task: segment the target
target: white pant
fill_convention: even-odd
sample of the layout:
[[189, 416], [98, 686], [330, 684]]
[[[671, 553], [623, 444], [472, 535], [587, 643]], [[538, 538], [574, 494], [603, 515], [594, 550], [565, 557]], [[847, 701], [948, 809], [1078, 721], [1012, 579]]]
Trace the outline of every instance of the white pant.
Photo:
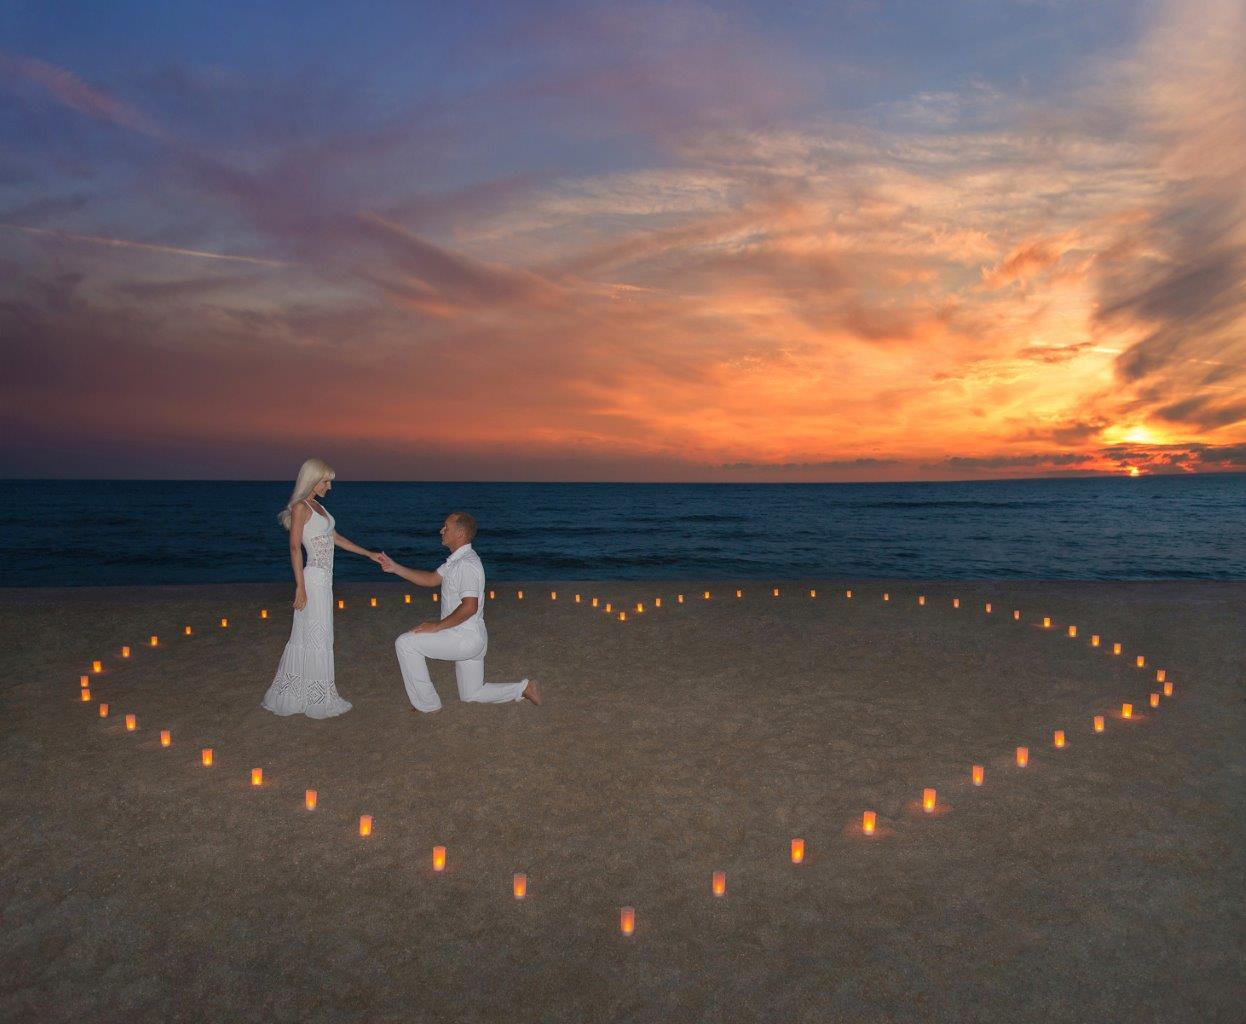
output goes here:
[[528, 682], [527, 678], [515, 683], [484, 683], [484, 656], [487, 646], [487, 633], [469, 624], [465, 630], [458, 627], [435, 633], [403, 633], [395, 640], [395, 647], [407, 695], [412, 705], [422, 712], [438, 711], [442, 705], [429, 676], [426, 657], [455, 662], [456, 678], [460, 699], [466, 702], [498, 703], [520, 701]]

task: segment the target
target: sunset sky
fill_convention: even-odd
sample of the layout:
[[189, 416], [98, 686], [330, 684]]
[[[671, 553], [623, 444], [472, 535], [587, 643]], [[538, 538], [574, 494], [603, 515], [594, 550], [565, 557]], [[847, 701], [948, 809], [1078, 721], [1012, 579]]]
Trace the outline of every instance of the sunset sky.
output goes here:
[[0, 476], [286, 478], [312, 453], [353, 479], [618, 480], [885, 480], [1246, 469], [1246, 4], [1239, 0], [942, 0], [703, 4], [697, 3], [63, 3], [0, 1]]

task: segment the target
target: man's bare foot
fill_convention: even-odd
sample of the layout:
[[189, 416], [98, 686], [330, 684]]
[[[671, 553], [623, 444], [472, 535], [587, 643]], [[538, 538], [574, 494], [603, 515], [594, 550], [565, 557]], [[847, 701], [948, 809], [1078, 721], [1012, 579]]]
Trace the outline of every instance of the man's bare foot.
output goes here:
[[521, 697], [530, 701], [535, 705], [540, 705], [542, 702], [541, 694], [539, 685], [536, 680], [530, 679]]

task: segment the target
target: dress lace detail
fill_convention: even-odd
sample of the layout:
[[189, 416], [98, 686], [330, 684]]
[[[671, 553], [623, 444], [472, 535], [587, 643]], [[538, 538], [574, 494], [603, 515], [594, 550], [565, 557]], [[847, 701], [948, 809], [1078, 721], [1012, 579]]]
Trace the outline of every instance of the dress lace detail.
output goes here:
[[307, 598], [307, 606], [294, 612], [290, 639], [285, 648], [272, 683], [262, 702], [263, 707], [279, 715], [304, 714], [312, 718], [329, 718], [350, 710], [352, 705], [337, 693], [334, 680], [332, 575], [334, 547], [333, 537], [334, 519], [315, 513], [304, 527], [303, 543], [306, 554], [304, 581]]

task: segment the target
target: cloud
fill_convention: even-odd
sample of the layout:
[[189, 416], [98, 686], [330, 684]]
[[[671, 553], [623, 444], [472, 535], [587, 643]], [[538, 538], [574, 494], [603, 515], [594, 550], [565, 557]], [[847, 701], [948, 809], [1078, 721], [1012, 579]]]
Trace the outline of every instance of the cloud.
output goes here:
[[83, 115], [148, 135], [159, 136], [161, 132], [145, 115], [132, 105], [84, 82], [70, 70], [27, 56], [16, 56], [0, 53], [0, 75], [23, 79], [40, 86], [57, 101]]

